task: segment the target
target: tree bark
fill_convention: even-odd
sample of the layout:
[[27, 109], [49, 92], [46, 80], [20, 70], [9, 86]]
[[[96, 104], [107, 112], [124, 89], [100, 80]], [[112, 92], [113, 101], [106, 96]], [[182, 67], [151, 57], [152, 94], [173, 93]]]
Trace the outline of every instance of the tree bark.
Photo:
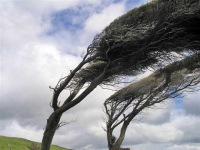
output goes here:
[[50, 150], [50, 145], [51, 147], [52, 140], [54, 136], [55, 132], [58, 128], [60, 119], [62, 115], [59, 114], [59, 115], [54, 112], [50, 115], [49, 119], [47, 119], [47, 123], [44, 133], [43, 137], [42, 142], [41, 150]]
[[121, 129], [119, 138], [117, 140], [113, 146], [111, 150], [120, 150], [120, 147], [125, 137], [125, 135], [127, 128], [129, 124], [129, 122], [124, 122]]
[[[107, 138], [108, 146], [109, 150], [112, 150], [112, 145], [113, 145], [112, 141], [113, 135], [111, 127], [107, 127]], [[115, 142], [115, 141], [114, 140], [114, 142]]]

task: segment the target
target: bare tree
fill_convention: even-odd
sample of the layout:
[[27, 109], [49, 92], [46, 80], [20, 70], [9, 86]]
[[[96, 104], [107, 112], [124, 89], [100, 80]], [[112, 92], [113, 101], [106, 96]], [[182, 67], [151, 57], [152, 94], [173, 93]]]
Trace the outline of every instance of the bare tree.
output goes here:
[[[200, 54], [195, 54], [192, 56], [190, 56], [180, 61], [175, 62], [163, 68], [158, 70], [149, 76], [131, 84], [124, 88], [118, 91], [105, 101], [104, 106], [107, 117], [106, 126], [107, 138], [109, 150], [119, 150], [122, 143], [125, 137], [126, 131], [131, 121], [140, 113], [144, 110], [154, 107], [156, 103], [161, 103], [169, 98], [175, 97], [179, 95], [185, 91], [192, 91], [200, 89], [197, 85], [200, 83]], [[113, 144], [113, 136], [114, 138], [113, 131], [121, 124], [121, 130], [119, 136]]]
[[[147, 4], [139, 8], [134, 9], [114, 21], [99, 34], [95, 36], [94, 40], [89, 46], [82, 60], [74, 70], [70, 71], [69, 75], [60, 79], [55, 87], [49, 87], [54, 91], [52, 100], [50, 105], [54, 110], [47, 120], [47, 125], [46, 125], [42, 141], [42, 150], [49, 150], [54, 134], [59, 127], [64, 124], [60, 121], [62, 114], [78, 104], [99, 85], [114, 85], [118, 77], [123, 76], [135, 75], [148, 67], [155, 67], [155, 64], [163, 61], [170, 62], [174, 60], [175, 53], [180, 55], [186, 53], [195, 53], [199, 51], [200, 41], [199, 29], [200, 23], [200, 19], [199, 0], [187, 1], [184, 2], [184, 7], [179, 7], [175, 0], [168, 1], [162, 0], [158, 0]], [[70, 95], [64, 101], [63, 105], [60, 106], [58, 101], [59, 95], [65, 90], [70, 90]]]

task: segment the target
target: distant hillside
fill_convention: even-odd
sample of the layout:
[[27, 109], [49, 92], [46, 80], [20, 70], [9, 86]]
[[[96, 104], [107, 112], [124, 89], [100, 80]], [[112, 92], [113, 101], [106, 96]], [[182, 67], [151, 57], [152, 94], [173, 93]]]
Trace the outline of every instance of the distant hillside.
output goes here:
[[[0, 137], [0, 150], [10, 150], [9, 148], [9, 144], [12, 148], [12, 150], [30, 150], [30, 147], [37, 147], [39, 146], [40, 148], [41, 144], [40, 143], [24, 139], [20, 138], [9, 137], [1, 136]], [[51, 150], [70, 150], [68, 149], [57, 146], [53, 145], [52, 147], [51, 145]]]

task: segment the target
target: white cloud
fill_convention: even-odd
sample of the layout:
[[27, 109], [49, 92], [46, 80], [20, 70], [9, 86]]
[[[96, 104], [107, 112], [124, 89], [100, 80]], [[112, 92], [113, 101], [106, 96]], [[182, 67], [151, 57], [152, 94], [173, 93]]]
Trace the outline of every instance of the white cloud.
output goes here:
[[1, 25], [0, 23], [1, 29], [1, 34], [0, 38], [1, 42], [1, 48], [2, 52], [6, 54], [10, 52], [14, 52], [15, 53], [19, 52], [24, 45], [31, 41], [35, 40], [39, 34], [40, 34], [47, 29], [48, 29], [48, 25], [44, 23], [46, 22], [41, 21], [41, 17], [35, 17], [34, 14], [28, 13], [30, 12], [25, 13], [17, 7], [10, 1], [8, 1], [0, 5], [1, 10], [5, 10], [1, 12]]
[[84, 28], [80, 37], [81, 42], [83, 43], [88, 42], [88, 43], [92, 41], [91, 39], [98, 33], [99, 33], [115, 19], [125, 13], [125, 4], [126, 3], [122, 2], [117, 4], [112, 4], [106, 7], [102, 10], [99, 12], [94, 13], [86, 20], [84, 24]]
[[127, 139], [131, 139], [131, 137], [135, 137], [132, 142], [137, 143], [153, 142], [158, 143], [162, 143], [175, 142], [180, 140], [183, 136], [183, 132], [173, 126], [169, 125], [171, 124], [156, 125], [152, 125], [141, 123], [137, 123], [130, 125], [130, 129], [128, 129], [127, 134]]
[[[80, 58], [62, 52], [60, 52], [56, 44], [47, 39], [49, 38], [40, 35], [47, 30], [50, 25], [49, 22], [43, 22], [41, 13], [37, 18], [33, 12], [29, 11], [18, 3], [11, 1], [3, 1], [0, 6], [2, 11], [1, 16], [1, 33], [0, 37], [1, 43], [1, 87], [0, 96], [1, 102], [0, 111], [1, 119], [12, 119], [16, 118], [16, 121], [20, 121], [20, 124], [29, 124], [41, 127], [44, 126], [45, 121], [51, 111], [48, 107], [52, 94], [48, 88], [49, 85], [54, 86], [62, 74], [66, 74], [78, 63]], [[39, 109], [39, 111], [35, 111], [35, 107]], [[16, 105], [9, 105], [14, 104]]]
[[85, 24], [85, 28], [86, 32], [91, 32], [96, 33], [100, 32], [115, 19], [120, 16], [124, 13], [125, 13], [125, 8], [124, 3], [120, 3], [118, 4], [113, 4], [107, 7], [99, 13], [96, 13], [91, 16], [86, 20]]
[[194, 145], [176, 145], [170, 146], [167, 148], [165, 149], [168, 150], [199, 150], [200, 148], [200, 144], [196, 144]]
[[43, 132], [43, 130], [39, 130], [31, 126], [29, 126], [21, 127], [17, 122], [13, 121], [13, 122], [10, 123], [12, 124], [7, 125], [5, 129], [2, 131], [0, 131], [1, 135], [3, 135], [11, 137], [20, 137], [35, 141], [40, 142], [42, 138]]
[[[127, 135], [124, 144], [127, 145], [131, 145], [131, 143], [137, 143], [141, 145], [145, 143], [157, 143], [157, 146], [161, 144], [178, 143], [199, 143], [200, 139], [200, 134], [197, 129], [198, 124], [200, 124], [200, 117], [196, 116], [189, 116], [184, 113], [184, 110], [173, 110], [169, 121], [159, 125], [160, 124], [150, 124], [143, 122], [145, 123], [135, 121], [135, 122], [129, 125], [130, 126], [127, 131]], [[148, 150], [148, 147], [144, 149], [144, 150]], [[173, 144], [171, 144], [172, 146], [173, 148]], [[191, 147], [195, 147], [195, 144], [194, 146]], [[190, 146], [190, 144], [187, 145]]]
[[199, 143], [195, 143], [181, 144], [174, 144], [170, 143], [166, 144], [158, 144], [158, 143], [156, 144], [147, 142], [147, 143], [140, 144], [136, 144], [133, 146], [129, 146], [131, 149], [136, 150], [199, 150], [200, 146], [200, 144]]
[[52, 13], [52, 12], [61, 11], [65, 9], [72, 8], [74, 8], [78, 6], [85, 5], [98, 5], [103, 1], [101, 0], [56, 0], [58, 1], [52, 0], [44, 0], [42, 1], [16, 1], [15, 4], [18, 7], [22, 9], [22, 11], [34, 13], [36, 15], [44, 15]]

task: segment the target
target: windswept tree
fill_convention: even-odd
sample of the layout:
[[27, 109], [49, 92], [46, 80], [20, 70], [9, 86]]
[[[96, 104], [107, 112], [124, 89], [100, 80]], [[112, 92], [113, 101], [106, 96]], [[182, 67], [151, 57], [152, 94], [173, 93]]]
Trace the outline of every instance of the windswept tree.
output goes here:
[[[106, 85], [111, 84], [116, 81], [120, 76], [133, 76], [139, 73], [144, 69], [151, 67], [155, 67], [155, 64], [160, 63], [163, 61], [168, 62], [174, 60], [175, 54], [198, 53], [200, 44], [200, 17], [199, 0], [178, 0], [180, 1], [172, 0], [169, 1], [165, 0], [155, 0], [143, 6], [134, 9], [114, 21], [99, 34], [95, 36], [93, 42], [89, 45], [85, 54], [82, 60], [75, 69], [71, 71], [68, 76], [66, 76], [60, 79], [55, 87], [50, 87], [54, 91], [51, 103], [53, 111], [47, 120], [47, 125], [46, 125], [42, 141], [42, 150], [49, 150], [55, 131], [64, 124], [60, 121], [62, 114], [78, 104], [99, 85]], [[70, 95], [64, 101], [63, 105], [58, 105], [58, 99], [60, 95], [64, 90], [70, 90]]]
[[[106, 127], [105, 131], [107, 132], [107, 138], [109, 150], [119, 150], [122, 143], [125, 137], [126, 131], [131, 121], [140, 113], [144, 110], [149, 108], [153, 108], [157, 103], [161, 103], [169, 98], [173, 98], [178, 96], [185, 91], [189, 91], [192, 92], [200, 89], [198, 85], [200, 82], [200, 54], [195, 54], [192, 56], [190, 56], [180, 61], [175, 62], [163, 68], [156, 71], [149, 76], [142, 79], [127, 86], [120, 90], [115, 93], [105, 101], [104, 105], [105, 111], [107, 117], [106, 122]], [[113, 143], [113, 137], [115, 137], [113, 134], [114, 130], [121, 125], [120, 133]]]

